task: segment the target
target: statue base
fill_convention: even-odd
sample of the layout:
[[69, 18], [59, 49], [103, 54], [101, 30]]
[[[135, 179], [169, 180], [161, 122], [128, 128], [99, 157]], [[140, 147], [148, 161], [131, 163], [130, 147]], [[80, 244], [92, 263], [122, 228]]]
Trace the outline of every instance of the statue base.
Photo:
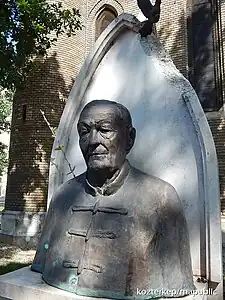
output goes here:
[[[41, 278], [41, 274], [30, 271], [30, 267], [26, 267], [10, 273], [0, 276], [0, 299], [13, 300], [47, 300], [93, 300], [110, 300], [105, 298], [101, 298], [85, 297], [76, 295], [53, 287], [46, 284]], [[195, 295], [196, 296], [192, 295], [180, 298], [172, 298], [179, 300], [190, 300], [194, 298], [196, 300], [201, 300], [218, 299], [213, 296], [203, 295], [203, 291], [208, 292], [207, 288], [207, 284], [200, 283], [197, 287], [199, 294]]]
[[0, 242], [16, 245], [20, 246], [22, 248], [26, 247], [27, 248], [36, 248], [37, 243], [40, 237], [41, 232], [42, 228], [45, 218], [46, 212], [32, 212], [14, 211], [4, 210], [1, 215], [1, 223], [0, 238]]

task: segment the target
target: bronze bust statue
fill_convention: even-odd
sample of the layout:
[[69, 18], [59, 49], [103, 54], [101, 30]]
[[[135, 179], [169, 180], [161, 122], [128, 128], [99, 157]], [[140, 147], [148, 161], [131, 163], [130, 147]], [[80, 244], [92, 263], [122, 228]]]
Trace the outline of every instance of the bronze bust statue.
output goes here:
[[[146, 174], [130, 165], [126, 157], [133, 146], [135, 139], [135, 133], [129, 111], [122, 105], [113, 101], [101, 100], [95, 100], [86, 105], [80, 115], [78, 124], [79, 140], [80, 147], [87, 166], [86, 172], [66, 182], [59, 187], [52, 199], [41, 238], [31, 270], [42, 272], [44, 279], [48, 284], [79, 295], [120, 299], [144, 299], [168, 297], [168, 290], [185, 290], [187, 294], [194, 289], [192, 273], [189, 242], [187, 226], [180, 200], [175, 190], [171, 185], [160, 179]], [[180, 297], [178, 293], [172, 297]], [[148, 294], [142, 292], [144, 289]]]

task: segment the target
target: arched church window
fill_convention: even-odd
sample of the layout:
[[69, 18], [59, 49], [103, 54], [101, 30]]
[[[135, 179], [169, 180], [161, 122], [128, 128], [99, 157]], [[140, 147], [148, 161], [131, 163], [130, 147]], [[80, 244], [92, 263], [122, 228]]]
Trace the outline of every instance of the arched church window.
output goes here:
[[100, 35], [113, 20], [117, 17], [117, 13], [115, 9], [114, 8], [110, 6], [110, 7], [107, 6], [100, 12], [96, 20], [96, 31], [95, 38], [97, 39]]

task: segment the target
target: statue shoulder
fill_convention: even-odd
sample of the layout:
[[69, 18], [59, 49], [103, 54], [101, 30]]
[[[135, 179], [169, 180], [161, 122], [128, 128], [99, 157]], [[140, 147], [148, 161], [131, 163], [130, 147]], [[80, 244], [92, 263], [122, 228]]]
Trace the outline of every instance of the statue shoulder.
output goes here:
[[137, 183], [138, 181], [139, 188], [143, 189], [145, 191], [150, 193], [154, 193], [154, 195], [159, 197], [164, 201], [180, 202], [178, 195], [174, 187], [169, 183], [155, 176], [151, 175], [148, 174], [136, 168], [132, 167], [132, 176]]
[[173, 192], [174, 189], [172, 185], [160, 178], [152, 175], [150, 175], [132, 166], [131, 167], [131, 173], [135, 180], [148, 186], [149, 185], [156, 188], [162, 188], [167, 189], [171, 192]]
[[51, 204], [55, 203], [60, 201], [66, 197], [69, 197], [72, 193], [73, 195], [80, 191], [83, 187], [83, 184], [85, 180], [85, 177], [86, 173], [83, 173], [65, 182], [58, 186], [52, 197]]

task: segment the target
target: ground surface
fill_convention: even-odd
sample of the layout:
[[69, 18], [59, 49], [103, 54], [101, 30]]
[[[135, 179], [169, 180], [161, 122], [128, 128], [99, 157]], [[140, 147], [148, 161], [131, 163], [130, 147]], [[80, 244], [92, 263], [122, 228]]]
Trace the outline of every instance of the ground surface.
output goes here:
[[35, 250], [23, 250], [20, 248], [16, 246], [7, 245], [2, 243], [0, 243], [0, 275], [13, 271], [17, 269], [28, 265], [31, 264], [35, 254]]

